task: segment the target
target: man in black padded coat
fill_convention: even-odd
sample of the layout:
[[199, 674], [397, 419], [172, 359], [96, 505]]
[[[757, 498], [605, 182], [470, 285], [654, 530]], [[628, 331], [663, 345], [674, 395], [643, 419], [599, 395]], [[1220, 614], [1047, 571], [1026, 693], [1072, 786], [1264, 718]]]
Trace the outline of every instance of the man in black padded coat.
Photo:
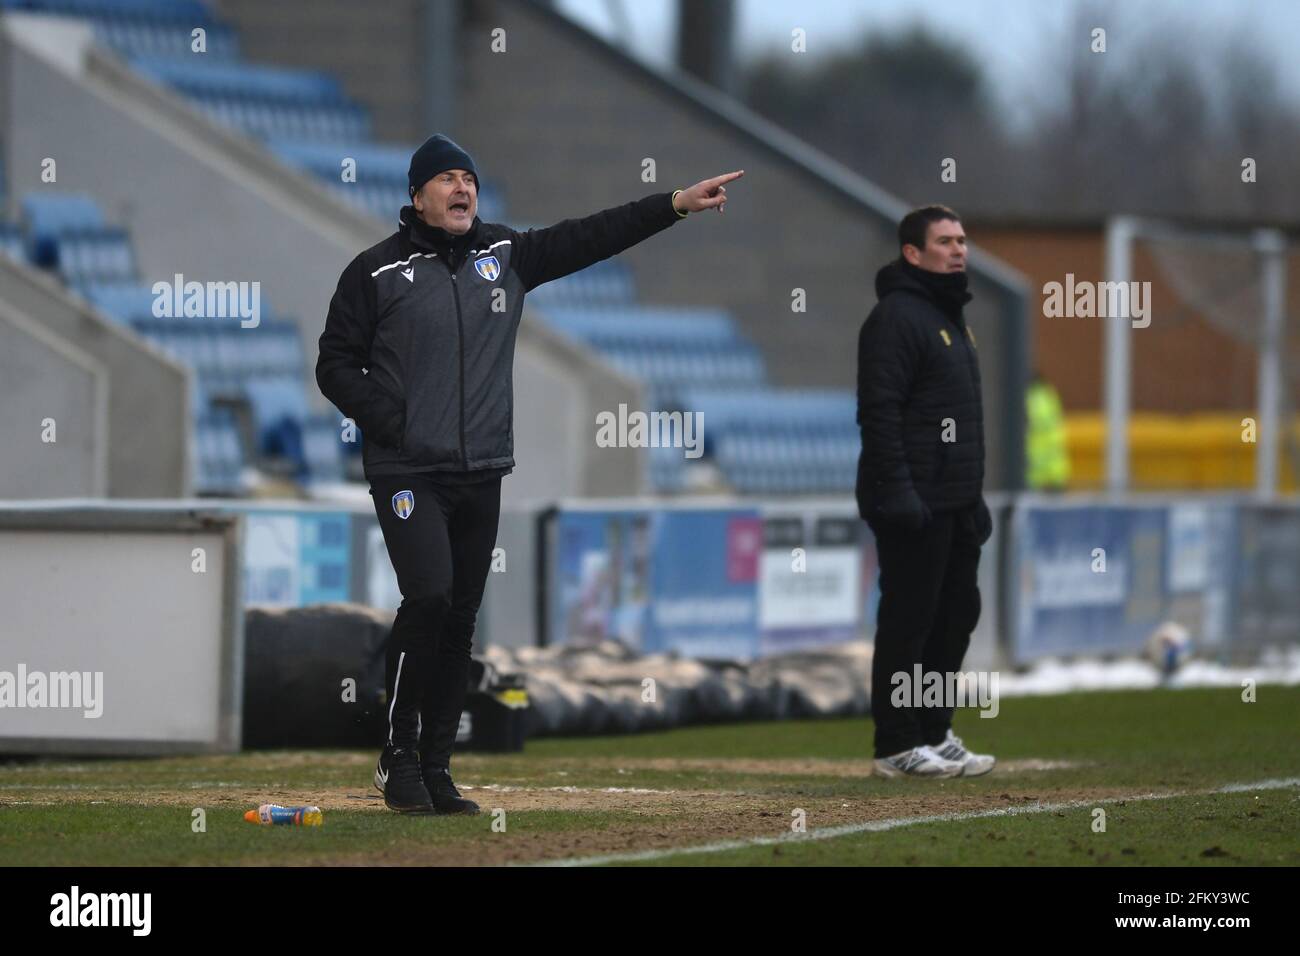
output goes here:
[[909, 213], [899, 226], [900, 258], [884, 266], [876, 276], [877, 304], [861, 328], [858, 349], [858, 422], [863, 440], [856, 489], [859, 512], [875, 534], [880, 570], [880, 600], [873, 662], [872, 709], [875, 726], [875, 770], [885, 776], [943, 777], [980, 775], [993, 769], [994, 757], [970, 753], [951, 729], [953, 702], [915, 708], [911, 688], [919, 664], [922, 673], [946, 676], [958, 673], [981, 609], [977, 578], [980, 549], [992, 532], [992, 520], [982, 496], [984, 465], [983, 412], [976, 340], [962, 313], [968, 301], [965, 234], [957, 214], [944, 206], [928, 206]]
[[502, 478], [514, 468], [512, 358], [526, 292], [614, 255], [704, 209], [724, 210], [727, 183], [744, 174], [738, 171], [546, 228], [521, 232], [477, 218], [478, 174], [471, 155], [447, 137], [435, 134], [414, 153], [408, 174], [411, 205], [402, 208], [396, 233], [355, 257], [342, 273], [320, 340], [316, 377], [322, 393], [363, 430], [365, 473], [402, 596], [387, 648], [388, 734], [374, 777], [388, 807], [399, 812], [476, 813], [479, 806], [461, 796], [452, 782], [449, 764], [465, 696], [474, 626], [495, 544]]

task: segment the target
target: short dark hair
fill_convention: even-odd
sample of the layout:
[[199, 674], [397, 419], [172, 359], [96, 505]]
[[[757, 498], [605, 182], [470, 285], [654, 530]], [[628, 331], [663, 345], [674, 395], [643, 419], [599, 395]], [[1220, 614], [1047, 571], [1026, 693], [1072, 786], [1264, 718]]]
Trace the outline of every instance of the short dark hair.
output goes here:
[[898, 232], [900, 252], [903, 246], [910, 244], [920, 249], [924, 249], [929, 227], [932, 223], [945, 220], [961, 222], [960, 216], [952, 209], [943, 205], [935, 204], [918, 208], [908, 213], [900, 222]]

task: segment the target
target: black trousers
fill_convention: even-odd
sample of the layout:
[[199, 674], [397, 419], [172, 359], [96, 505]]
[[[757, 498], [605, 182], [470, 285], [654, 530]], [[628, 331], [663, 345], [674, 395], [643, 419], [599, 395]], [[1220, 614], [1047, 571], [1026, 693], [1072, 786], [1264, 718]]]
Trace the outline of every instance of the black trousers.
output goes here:
[[960, 511], [935, 513], [928, 525], [918, 531], [871, 525], [876, 541], [880, 572], [880, 597], [873, 660], [871, 708], [875, 727], [875, 757], [889, 756], [925, 744], [941, 743], [952, 723], [952, 707], [913, 707], [911, 694], [901, 707], [891, 698], [897, 686], [893, 675], [907, 673], [910, 688], [918, 662], [923, 673], [937, 672], [944, 675], [959, 672], [982, 606], [976, 579], [982, 541], [977, 516], [978, 503]]
[[389, 745], [419, 750], [422, 764], [448, 768], [466, 693], [474, 628], [494, 550], [499, 519], [501, 477], [470, 484], [448, 484], [426, 476], [408, 475], [374, 479], [370, 487], [388, 553], [403, 597], [387, 645], [386, 676]]

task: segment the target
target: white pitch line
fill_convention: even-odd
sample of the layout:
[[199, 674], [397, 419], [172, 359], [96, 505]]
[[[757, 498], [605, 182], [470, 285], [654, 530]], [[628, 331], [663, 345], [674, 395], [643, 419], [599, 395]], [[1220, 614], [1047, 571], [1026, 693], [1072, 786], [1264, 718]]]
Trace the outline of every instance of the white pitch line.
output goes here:
[[1143, 794], [1086, 801], [1008, 807], [989, 810], [894, 818], [817, 829], [801, 834], [792, 832], [774, 837], [761, 837], [674, 848], [665, 848], [627, 853], [588, 856], [546, 861], [525, 865], [560, 867], [584, 866], [654, 860], [672, 856], [703, 854], [752, 847], [830, 839], [866, 832], [879, 832], [915, 825], [1025, 815], [1093, 807], [1109, 804], [1170, 799], [1177, 797], [1246, 792], [1300, 787], [1299, 777], [1227, 785], [1209, 790]]

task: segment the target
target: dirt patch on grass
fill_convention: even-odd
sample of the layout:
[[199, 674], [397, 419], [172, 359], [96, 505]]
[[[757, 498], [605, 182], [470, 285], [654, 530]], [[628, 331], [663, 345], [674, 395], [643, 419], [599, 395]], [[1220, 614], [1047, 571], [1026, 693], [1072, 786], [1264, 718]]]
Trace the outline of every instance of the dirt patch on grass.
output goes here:
[[204, 808], [237, 806], [250, 810], [264, 803], [275, 803], [288, 806], [311, 804], [325, 809], [364, 808], [375, 805], [384, 810], [381, 796], [373, 790], [368, 793], [361, 787], [303, 790], [268, 788], [254, 789], [243, 786], [227, 786], [219, 782], [206, 782], [191, 789], [122, 788], [95, 786], [69, 786], [24, 788], [0, 799], [0, 808], [25, 805], [104, 804], [147, 807], [170, 806], [191, 808], [200, 807]]
[[[962, 793], [953, 782], [901, 782], [897, 792], [886, 796], [818, 798], [768, 797], [704, 790], [658, 791], [615, 788], [510, 788], [465, 790], [483, 806], [482, 835], [425, 845], [410, 841], [400, 846], [380, 846], [358, 853], [315, 855], [282, 861], [289, 865], [341, 866], [366, 865], [446, 866], [517, 864], [576, 857], [684, 847], [750, 837], [777, 837], [790, 833], [794, 810], [803, 809], [808, 830], [903, 817], [917, 817], [1120, 797], [1126, 793], [1119, 788], [1050, 788], [1040, 794]], [[202, 804], [210, 810], [230, 806], [235, 813], [268, 799], [289, 805], [313, 801], [325, 810], [327, 827], [331, 811], [344, 808], [388, 815], [378, 794], [347, 789], [320, 793], [289, 791], [206, 793]], [[511, 815], [531, 811], [591, 812], [591, 826], [547, 829], [536, 821]], [[191, 806], [200, 803], [176, 793], [149, 795], [147, 803]], [[493, 809], [506, 810], [507, 832], [492, 833]], [[447, 817], [421, 817], [420, 823], [434, 829], [448, 825]], [[140, 801], [141, 794], [102, 795], [114, 803]], [[65, 802], [70, 794], [59, 792], [57, 802]], [[248, 861], [265, 866], [265, 857]], [[603, 815], [617, 810], [617, 820]]]
[[[491, 783], [490, 767], [473, 760], [457, 761], [463, 793], [483, 806], [481, 835], [463, 836], [464, 819], [455, 822], [460, 834], [429, 844], [387, 841], [360, 852], [283, 858], [286, 865], [497, 865], [698, 845], [725, 840], [789, 835], [795, 810], [804, 810], [807, 830], [882, 820], [1122, 797], [1134, 788], [1057, 786], [1048, 781], [1026, 788], [1026, 777], [1017, 778], [1015, 793], [996, 788], [996, 776], [1064, 766], [1043, 761], [1007, 762], [973, 788], [970, 781], [888, 781], [875, 793], [864, 793], [860, 778], [871, 777], [871, 760], [644, 759], [590, 758], [563, 762], [563, 767], [609, 780], [611, 786], [516, 786]], [[315, 804], [325, 811], [326, 828], [339, 810], [390, 815], [369, 781], [370, 757], [332, 754], [326, 759], [357, 764], [358, 785], [332, 788], [258, 787], [215, 779], [194, 780], [182, 787], [122, 787], [67, 784], [14, 788], [0, 792], [0, 807], [24, 805], [118, 805], [189, 808], [237, 814], [266, 802], [288, 805]], [[842, 794], [763, 794], [694, 785], [679, 789], [618, 786], [620, 769], [765, 776], [837, 777], [856, 782]], [[535, 816], [536, 811], [591, 814], [589, 821], [569, 820], [561, 828]], [[507, 832], [492, 832], [493, 809], [506, 811]], [[419, 821], [432, 829], [449, 826], [446, 817], [422, 817]], [[266, 763], [284, 767], [287, 754], [265, 754]], [[265, 857], [247, 861], [266, 866]]]
[[[685, 847], [751, 837], [780, 837], [790, 833], [794, 809], [805, 810], [808, 830], [903, 817], [917, 817], [1079, 801], [1084, 802], [1126, 796], [1120, 788], [1066, 788], [1038, 795], [944, 792], [945, 783], [907, 784], [907, 790], [889, 797], [793, 799], [755, 798], [705, 791], [646, 794], [588, 792], [522, 791], [503, 793], [483, 806], [505, 808], [508, 828], [511, 811], [579, 809], [628, 811], [643, 819], [604, 821], [589, 829], [537, 830], [519, 824], [502, 833], [491, 833], [489, 816], [483, 817], [484, 835], [481, 839], [454, 841], [434, 847], [388, 847], [378, 852], [319, 857], [307, 862], [317, 865], [389, 865], [444, 866], [516, 864], [588, 856]], [[429, 818], [429, 826], [438, 826], [442, 818]]]
[[[386, 810], [378, 792], [366, 785], [319, 788], [256, 787], [217, 780], [200, 780], [178, 787], [72, 784], [12, 786], [0, 793], [0, 807], [75, 803], [150, 806], [218, 807], [241, 806], [247, 809], [269, 802], [288, 806], [310, 804], [329, 810], [347, 809]], [[525, 786], [461, 782], [462, 792], [482, 805], [512, 810], [676, 810], [707, 808], [719, 803], [728, 807], [747, 799], [767, 805], [797, 802], [800, 797], [750, 794], [740, 791], [692, 788], [676, 789], [617, 786]], [[639, 770], [701, 772], [756, 776], [867, 778], [873, 776], [871, 761], [718, 759], [686, 759], [656, 758], [647, 760], [595, 759], [565, 763], [574, 772], [594, 774]], [[983, 780], [992, 782], [998, 775], [1078, 766], [1064, 762], [1008, 761]], [[895, 781], [888, 784], [908, 792], [904, 800], [925, 804], [934, 789], [951, 785], [945, 782]], [[848, 809], [865, 799], [858, 793], [838, 801]], [[872, 796], [870, 803], [891, 802], [896, 798]], [[358, 758], [354, 762], [369, 768], [369, 761]], [[1048, 786], [1054, 800], [1061, 791]]]

